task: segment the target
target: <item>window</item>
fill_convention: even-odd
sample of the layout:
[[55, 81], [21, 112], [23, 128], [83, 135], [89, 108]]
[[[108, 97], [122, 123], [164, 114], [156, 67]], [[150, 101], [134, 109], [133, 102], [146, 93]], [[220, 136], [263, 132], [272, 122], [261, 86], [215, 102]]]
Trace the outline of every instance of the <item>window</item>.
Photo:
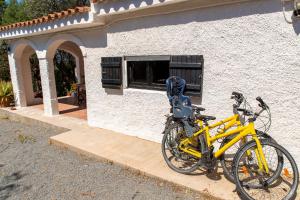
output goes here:
[[[173, 56], [132, 56], [123, 58], [127, 61], [127, 79], [129, 88], [151, 89], [158, 90], [164, 90], [166, 89], [165, 85], [166, 79], [172, 76], [178, 76], [186, 80], [186, 87], [185, 94], [195, 96], [201, 96], [202, 92], [203, 78], [203, 72], [204, 60], [202, 55], [175, 55]], [[122, 57], [103, 57], [101, 65], [102, 67], [102, 84], [104, 88], [121, 88], [122, 84]]]
[[169, 76], [169, 67], [170, 61], [129, 61], [127, 62], [128, 72], [128, 86], [131, 87], [136, 88], [153, 89], [164, 90], [165, 88], [165, 84], [166, 80]]

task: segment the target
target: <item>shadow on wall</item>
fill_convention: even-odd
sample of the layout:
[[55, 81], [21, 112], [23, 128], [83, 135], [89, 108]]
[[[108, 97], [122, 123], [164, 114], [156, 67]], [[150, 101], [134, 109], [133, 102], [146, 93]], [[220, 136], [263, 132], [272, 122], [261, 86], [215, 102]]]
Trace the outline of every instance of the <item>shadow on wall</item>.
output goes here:
[[105, 93], [108, 95], [123, 95], [123, 89], [111, 89], [105, 88]]
[[191, 96], [191, 100], [193, 104], [200, 105], [202, 104], [202, 98], [200, 97], [195, 96]]
[[293, 27], [296, 34], [299, 35], [300, 33], [300, 17], [298, 20], [297, 18], [294, 22], [293, 20]]
[[[122, 7], [124, 10], [128, 10], [132, 7], [137, 8], [141, 7], [141, 4], [144, 3], [149, 6], [153, 4], [153, 0], [137, 0], [135, 1], [123, 1], [123, 2], [116, 5], [114, 5], [115, 3], [110, 4], [106, 4], [102, 5], [101, 6], [105, 13], [109, 13], [111, 9], [117, 11], [121, 10]], [[166, 0], [160, 0], [160, 2], [164, 2]]]
[[268, 0], [263, 1], [247, 2], [236, 4], [220, 6], [200, 9], [195, 10], [190, 12], [182, 17], [178, 17], [178, 14], [170, 14], [164, 17], [162, 21], [162, 15], [153, 16], [146, 18], [141, 18], [137, 19], [137, 22], [133, 23], [126, 24], [126, 26], [120, 26], [119, 24], [111, 27], [108, 31], [110, 33], [131, 31], [137, 29], [150, 28], [171, 25], [186, 24], [194, 22], [200, 22], [215, 21], [220, 20], [237, 18], [245, 16], [258, 15], [278, 12], [282, 12], [282, 5], [280, 1]]
[[[101, 27], [97, 27], [97, 30], [93, 31], [88, 31], [84, 32], [84, 37], [87, 38], [95, 38], [93, 39], [83, 39], [85, 47], [88, 48], [92, 49], [105, 48], [108, 46], [107, 41], [107, 34], [106, 30], [105, 30]], [[81, 37], [80, 33], [79, 35], [73, 34], [80, 38]], [[97, 51], [93, 51], [96, 53], [97, 53]], [[99, 58], [101, 57], [99, 53]], [[85, 66], [88, 67], [88, 65]]]

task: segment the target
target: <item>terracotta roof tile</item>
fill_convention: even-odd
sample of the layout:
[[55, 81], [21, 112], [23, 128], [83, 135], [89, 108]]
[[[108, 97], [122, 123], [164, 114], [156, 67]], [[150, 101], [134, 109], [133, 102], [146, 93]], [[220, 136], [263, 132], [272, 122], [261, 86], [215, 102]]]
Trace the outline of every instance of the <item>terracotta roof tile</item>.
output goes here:
[[51, 21], [73, 15], [79, 13], [86, 13], [90, 11], [90, 7], [86, 7], [77, 7], [73, 9], [69, 9], [64, 11], [48, 14], [47, 16], [43, 16], [39, 18], [33, 19], [29, 21], [22, 22], [18, 22], [13, 24], [2, 26], [0, 27], [0, 31], [2, 31], [12, 29], [18, 27], [30, 26], [34, 24], [39, 24]]
[[92, 0], [92, 4], [93, 3], [103, 2], [105, 0]]
[[75, 13], [75, 9], [68, 9], [68, 11], [70, 14], [74, 14]]

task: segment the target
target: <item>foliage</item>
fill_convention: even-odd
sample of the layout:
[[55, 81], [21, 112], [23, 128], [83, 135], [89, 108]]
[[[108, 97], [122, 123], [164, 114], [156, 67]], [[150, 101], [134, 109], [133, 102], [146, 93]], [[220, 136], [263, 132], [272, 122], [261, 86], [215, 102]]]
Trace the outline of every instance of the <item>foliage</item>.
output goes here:
[[10, 104], [13, 100], [13, 89], [12, 84], [11, 82], [1, 81], [0, 82], [0, 107], [5, 106], [9, 106]]
[[36, 141], [36, 139], [32, 136], [28, 136], [21, 134], [18, 135], [18, 140], [21, 144], [30, 143], [35, 143]]
[[6, 47], [8, 45], [3, 41], [1, 42], [0, 40], [0, 81], [2, 80], [6, 81], [10, 81], [10, 73], [8, 60], [7, 49]]
[[77, 92], [77, 84], [75, 83], [74, 82], [71, 86], [70, 92], [73, 93]]
[[74, 57], [69, 53], [66, 52], [62, 50], [57, 50], [56, 54], [53, 60], [55, 68], [55, 75], [56, 83], [57, 95], [58, 97], [67, 95], [67, 91], [70, 91], [73, 83], [77, 82], [75, 74], [76, 61]]
[[36, 18], [47, 15], [50, 13], [58, 12], [64, 10], [78, 6], [84, 6], [89, 4], [89, 0], [25, 0], [25, 10], [29, 13], [31, 18]]
[[[78, 6], [85, 6], [89, 5], [89, 0], [25, 0], [21, 1], [13, 0], [8, 1], [5, 4], [5, 0], [0, 0], [0, 25], [10, 24], [15, 22], [24, 21], [39, 17], [46, 15], [50, 13], [57, 12]], [[76, 65], [74, 57], [67, 53], [62, 51], [58, 50], [55, 56], [54, 62], [55, 66], [55, 72], [57, 91], [58, 96], [66, 95], [66, 91], [70, 89], [72, 83], [76, 82], [75, 73], [74, 69]], [[33, 85], [34, 91], [37, 96], [41, 96], [42, 90], [40, 74], [38, 60], [35, 54], [30, 57], [31, 69], [32, 69]], [[7, 51], [3, 46], [0, 41], [0, 80], [10, 81], [10, 77], [8, 60]]]
[[[55, 75], [56, 85], [57, 95], [58, 97], [67, 95], [69, 93], [67, 92], [72, 92], [72, 84], [77, 82], [75, 74], [76, 61], [74, 57], [70, 54], [62, 50], [57, 50], [57, 51], [53, 60], [55, 68]], [[35, 97], [42, 97], [42, 89], [40, 73], [39, 62], [36, 54], [33, 54], [30, 58], [31, 70], [32, 74], [33, 88], [35, 93]]]
[[82, 6], [89, 5], [89, 0], [25, 0], [25, 9], [28, 14], [30, 14], [31, 19], [32, 18], [35, 18], [43, 16], [48, 14], [51, 13], [57, 12], [78, 6]]
[[40, 17], [52, 13], [57, 12], [78, 6], [85, 6], [89, 5], [89, 0], [25, 0], [21, 1], [13, 0], [8, 1], [8, 3], [6, 6], [5, 0], [0, 0], [0, 24], [4, 25], [22, 21], [24, 21]]
[[1, 81], [0, 82], [0, 97], [8, 97], [13, 96], [13, 87], [11, 82]]
[[[8, 62], [7, 51], [5, 47], [6, 45], [4, 41], [0, 41], [0, 81], [2, 80], [9, 81], [10, 79], [9, 66]], [[0, 0], [0, 27], [2, 24], [2, 20], [4, 13], [5, 10], [7, 5], [6, 4], [5, 0]]]
[[35, 53], [29, 58], [31, 67], [32, 79], [33, 90], [35, 93], [35, 97], [42, 97], [42, 89], [40, 73], [39, 62], [38, 58], [36, 53]]
[[11, 0], [8, 4], [3, 14], [2, 23], [4, 25], [11, 24], [17, 22], [29, 20], [31, 16], [27, 13], [26, 14], [25, 6], [25, 2], [22, 1], [20, 2], [16, 0]]
[[6, 7], [6, 3], [5, 0], [0, 0], [0, 26], [2, 23], [2, 19], [4, 11]]
[[[18, 21], [22, 21], [26, 20], [30, 17], [29, 16], [25, 14], [24, 4], [23, 2], [19, 2], [15, 0], [8, 1], [8, 4], [4, 1], [0, 0], [0, 25], [4, 25], [14, 23]], [[0, 80], [10, 81], [10, 75], [7, 51], [6, 45], [7, 46], [6, 42], [2, 41], [0, 41]]]

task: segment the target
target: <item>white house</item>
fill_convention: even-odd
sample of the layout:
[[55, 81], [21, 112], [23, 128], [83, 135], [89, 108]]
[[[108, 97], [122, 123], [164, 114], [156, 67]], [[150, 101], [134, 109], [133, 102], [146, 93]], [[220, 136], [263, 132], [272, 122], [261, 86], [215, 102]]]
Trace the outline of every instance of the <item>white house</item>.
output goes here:
[[11, 75], [18, 106], [23, 107], [34, 104], [29, 63], [29, 56], [36, 52], [38, 56], [42, 82], [44, 111], [47, 116], [54, 116], [58, 114], [58, 106], [53, 65], [54, 52], [59, 48], [74, 54], [77, 61], [77, 74], [81, 82], [86, 82], [88, 125], [109, 129], [155, 141], [160, 141], [166, 115], [169, 111], [169, 105], [163, 83], [169, 75], [182, 75], [187, 81], [189, 94], [193, 96], [193, 103], [200, 104], [207, 109], [206, 113], [221, 119], [232, 114], [232, 101], [230, 97], [232, 91], [242, 91], [254, 107], [257, 103], [255, 97], [260, 96], [271, 106], [273, 123], [270, 134], [291, 151], [300, 164], [300, 37], [300, 21], [296, 18], [291, 19], [293, 1], [269, 0], [125, 0], [121, 1], [103, 0], [93, 0], [90, 7], [83, 7], [56, 13], [34, 20], [1, 27], [0, 38], [9, 41], [9, 57]]

